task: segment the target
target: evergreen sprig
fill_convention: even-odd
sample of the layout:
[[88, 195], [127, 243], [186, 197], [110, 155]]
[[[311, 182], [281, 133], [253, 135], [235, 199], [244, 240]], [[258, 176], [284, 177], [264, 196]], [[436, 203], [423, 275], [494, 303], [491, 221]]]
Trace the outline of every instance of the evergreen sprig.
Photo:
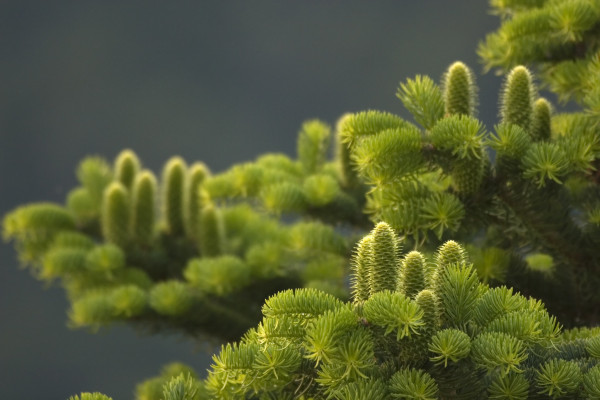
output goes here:
[[[599, 338], [597, 330], [575, 331], [561, 335], [559, 326], [540, 301], [529, 299], [505, 287], [492, 289], [472, 278], [475, 272], [473, 266], [468, 264], [465, 250], [457, 242], [449, 242], [427, 263], [418, 262], [429, 283], [413, 300], [407, 297], [398, 283], [398, 290], [376, 291], [363, 300], [345, 303], [319, 291], [305, 290], [282, 292], [269, 299], [263, 308], [264, 318], [256, 330], [251, 330], [240, 342], [225, 346], [213, 360], [213, 365], [204, 384], [210, 399], [248, 398], [313, 399], [435, 399], [439, 398], [484, 399], [596, 398], [598, 388], [594, 380], [598, 375], [600, 358], [594, 358]], [[407, 263], [387, 264], [387, 268], [401, 268], [397, 280], [402, 281]], [[376, 227], [366, 238], [390, 244], [385, 237], [375, 235]], [[443, 316], [451, 312], [464, 316], [461, 324]], [[447, 300], [428, 303], [421, 300], [428, 296]], [[426, 256], [413, 251], [404, 260]], [[359, 257], [367, 242], [363, 240], [356, 252]], [[379, 285], [373, 278], [369, 285]], [[367, 270], [376, 266], [365, 264]]]
[[[299, 139], [299, 161], [280, 155], [264, 155], [255, 162], [235, 167], [220, 174], [212, 175], [203, 163], [193, 163], [190, 167], [181, 157], [173, 157], [165, 164], [160, 181], [142, 165], [136, 154], [129, 149], [120, 153], [112, 164], [98, 157], [85, 158], [76, 171], [81, 185], [68, 193], [66, 206], [42, 203], [19, 207], [4, 218], [3, 238], [14, 241], [23, 262], [31, 266], [40, 280], [61, 280], [72, 305], [69, 314], [72, 326], [96, 328], [116, 322], [128, 322], [149, 330], [178, 329], [193, 336], [208, 335], [233, 339], [238, 337], [259, 318], [261, 301], [278, 290], [297, 286], [318, 287], [345, 297], [341, 260], [348, 248], [346, 240], [328, 225], [313, 218], [300, 218], [294, 223], [277, 222], [276, 215], [296, 211], [300, 216], [313, 215], [330, 222], [344, 215], [351, 215], [350, 223], [360, 227], [366, 222], [359, 214], [362, 191], [355, 187], [346, 193], [342, 178], [334, 167], [339, 160], [330, 161], [326, 159], [331, 134], [330, 129], [320, 121], [310, 121], [303, 126]], [[265, 208], [275, 212], [271, 215], [266, 214]], [[240, 202], [241, 198], [254, 200]]]
[[[70, 325], [96, 327], [123, 320], [150, 330], [178, 329], [195, 336], [206, 334], [240, 340], [223, 346], [204, 382], [182, 365], [169, 366], [158, 376], [138, 386], [137, 400], [258, 399], [495, 399], [600, 398], [600, 331], [593, 327], [564, 330], [542, 302], [526, 296], [538, 293], [566, 324], [598, 323], [600, 259], [595, 249], [600, 242], [600, 133], [600, 56], [600, 3], [596, 0], [491, 0], [492, 12], [502, 17], [501, 26], [478, 47], [486, 69], [497, 68], [507, 75], [500, 98], [501, 122], [489, 131], [476, 117], [478, 102], [474, 73], [460, 61], [449, 66], [439, 85], [424, 75], [402, 82], [396, 94], [417, 124], [390, 113], [371, 110], [342, 116], [333, 131], [324, 121], [307, 121], [298, 134], [297, 159], [271, 153], [213, 176], [205, 165], [173, 157], [166, 164], [159, 182], [133, 152], [126, 149], [111, 163], [99, 157], [86, 157], [75, 171], [80, 185], [69, 192], [64, 205], [41, 203], [19, 207], [4, 218], [3, 237], [14, 241], [21, 260], [43, 281], [60, 280], [71, 302]], [[372, 221], [377, 226], [357, 244], [351, 264], [352, 302], [344, 302], [344, 259], [357, 231], [369, 229]], [[538, 96], [533, 72], [535, 67], [541, 86], [555, 92], [561, 102], [575, 100], [582, 112], [557, 113], [549, 100]], [[109, 400], [99, 393], [82, 393], [71, 400]], [[451, 237], [469, 244], [471, 259], [457, 241], [447, 241]], [[332, 142], [336, 148], [334, 160], [327, 159]], [[488, 286], [509, 281], [515, 288]], [[258, 320], [264, 298], [260, 325], [245, 331]], [[414, 250], [402, 256], [402, 246]]]
[[[352, 126], [363, 127], [362, 134], [348, 134], [351, 156], [359, 176], [372, 188], [367, 192], [366, 210], [374, 221], [385, 221], [416, 247], [430, 250], [452, 236], [467, 241], [477, 240], [475, 255], [476, 269], [485, 282], [509, 282], [532, 293], [545, 294], [543, 286], [549, 284], [577, 303], [577, 314], [595, 318], [592, 304], [600, 304], [596, 291], [587, 289], [589, 278], [598, 283], [600, 260], [587, 244], [600, 241], [600, 237], [586, 226], [596, 224], [599, 206], [592, 198], [599, 194], [594, 176], [600, 155], [598, 125], [586, 114], [553, 114], [553, 108], [548, 100], [538, 97], [532, 73], [525, 66], [515, 66], [507, 75], [501, 95], [500, 113], [502, 120], [491, 132], [475, 117], [476, 91], [472, 74], [463, 63], [453, 63], [444, 75], [441, 91], [432, 80], [419, 77], [400, 86], [400, 98], [424, 130], [388, 114], [369, 111], [344, 117], [346, 132], [362, 132]], [[553, 274], [547, 274], [527, 261], [536, 253], [548, 254], [565, 278], [561, 284], [551, 282]], [[548, 298], [549, 307], [567, 319], [571, 309]], [[511, 270], [511, 259], [521, 259], [525, 268]], [[432, 110], [440, 97], [446, 110], [441, 114]], [[536, 278], [537, 274], [545, 274], [544, 285]], [[526, 275], [520, 283], [511, 279]], [[590, 271], [585, 276], [576, 271]], [[449, 318], [463, 318], [453, 314]]]

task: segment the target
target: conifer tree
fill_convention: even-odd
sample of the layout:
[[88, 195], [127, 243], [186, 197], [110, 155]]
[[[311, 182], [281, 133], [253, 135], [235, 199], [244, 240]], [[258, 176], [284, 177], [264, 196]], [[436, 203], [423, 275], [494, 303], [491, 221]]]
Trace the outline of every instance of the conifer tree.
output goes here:
[[[71, 302], [70, 325], [95, 328], [117, 322], [128, 322], [141, 328], [154, 330], [175, 329], [195, 337], [213, 336], [222, 339], [236, 339], [259, 318], [262, 300], [281, 289], [303, 286], [318, 287], [345, 298], [343, 261], [350, 247], [347, 240], [323, 221], [341, 221], [359, 229], [369, 223], [359, 210], [364, 192], [355, 186], [346, 191], [335, 160], [327, 160], [330, 130], [323, 122], [313, 121], [305, 124], [299, 134], [299, 160], [294, 160], [282, 155], [271, 154], [213, 176], [204, 164], [197, 162], [188, 167], [181, 157], [173, 157], [165, 163], [160, 183], [151, 171], [145, 170], [132, 150], [124, 150], [112, 164], [98, 157], [86, 158], [77, 170], [81, 186], [69, 193], [66, 206], [43, 204], [24, 205], [4, 218], [4, 237], [15, 240], [23, 262], [33, 268], [39, 278], [50, 281], [59, 278]], [[292, 224], [279, 222], [277, 216], [294, 212], [301, 218]]]
[[[298, 135], [296, 160], [280, 154], [268, 154], [213, 175], [204, 164], [173, 157], [166, 163], [159, 183], [131, 149], [120, 153], [112, 164], [97, 156], [83, 159], [76, 172], [80, 185], [69, 193], [64, 205], [39, 203], [19, 207], [4, 217], [3, 236], [14, 241], [20, 260], [44, 281], [60, 280], [71, 302], [70, 325], [96, 328], [120, 321], [151, 330], [179, 330], [190, 335], [230, 340], [214, 358], [206, 379], [200, 379], [189, 368], [176, 364], [165, 367], [160, 375], [137, 386], [136, 399], [509, 399], [600, 398], [600, 297], [600, 257], [596, 249], [600, 241], [600, 130], [600, 89], [597, 33], [600, 25], [600, 3], [595, 0], [534, 1], [526, 0], [492, 0], [492, 8], [502, 19], [502, 26], [484, 40], [478, 49], [487, 69], [497, 68], [506, 75], [499, 98], [501, 122], [490, 129], [477, 119], [478, 98], [474, 72], [462, 62], [452, 63], [439, 83], [422, 74], [399, 85], [396, 95], [414, 119], [414, 123], [387, 112], [372, 110], [342, 115], [334, 129], [317, 119], [304, 123]], [[568, 113], [538, 95], [537, 78], [562, 101], [575, 100], [582, 110]], [[108, 400], [102, 393], [82, 393], [71, 400]], [[327, 156], [333, 142], [335, 158]], [[345, 285], [349, 273], [350, 299]]]

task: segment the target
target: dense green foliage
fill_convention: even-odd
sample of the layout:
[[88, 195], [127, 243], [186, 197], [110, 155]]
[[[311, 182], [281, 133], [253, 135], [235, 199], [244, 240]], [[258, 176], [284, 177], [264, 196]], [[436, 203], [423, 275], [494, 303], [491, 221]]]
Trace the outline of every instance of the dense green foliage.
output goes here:
[[502, 25], [496, 32], [489, 34], [481, 44], [478, 51], [487, 69], [499, 68], [502, 72], [520, 64], [534, 64], [538, 67], [545, 86], [558, 95], [560, 100], [575, 100], [596, 117], [600, 114], [600, 88], [597, 81], [600, 70], [600, 61], [598, 57], [600, 48], [598, 37], [600, 30], [600, 2], [596, 0], [567, 0], [557, 1], [543, 0], [531, 1], [493, 0], [491, 3], [495, 12], [502, 17]]
[[549, 101], [538, 97], [531, 72], [521, 65], [508, 72], [500, 99], [501, 122], [490, 131], [475, 117], [476, 89], [472, 72], [463, 63], [455, 63], [448, 69], [440, 87], [429, 78], [420, 76], [401, 85], [397, 95], [420, 126], [388, 113], [376, 111], [360, 112], [345, 118], [340, 129], [343, 140], [347, 143], [359, 177], [371, 187], [367, 194], [366, 209], [374, 221], [386, 221], [414, 246], [429, 251], [450, 237], [472, 246], [473, 261], [482, 280], [493, 284], [508, 283], [527, 293], [540, 297], [568, 324], [580, 321], [597, 322], [600, 298], [596, 288], [600, 283], [600, 258], [595, 249], [600, 242], [600, 190], [595, 174], [600, 154], [600, 130], [592, 115], [577, 113], [553, 115]]
[[[600, 244], [600, 60], [600, 0], [491, 0], [493, 9], [502, 19], [502, 26], [479, 46], [485, 65], [506, 74], [499, 98], [501, 122], [490, 129], [477, 119], [478, 91], [473, 71], [460, 61], [449, 66], [440, 83], [421, 75], [400, 84], [396, 95], [414, 119], [414, 123], [387, 112], [372, 110], [343, 115], [334, 131], [316, 119], [305, 123], [298, 134], [297, 159], [271, 153], [213, 176], [203, 163], [188, 164], [176, 156], [166, 163], [159, 183], [130, 150], [120, 153], [112, 165], [98, 157], [85, 158], [76, 172], [81, 185], [70, 192], [65, 205], [42, 203], [19, 207], [4, 218], [4, 237], [14, 240], [21, 259], [42, 280], [60, 279], [72, 303], [71, 325], [96, 327], [121, 320], [151, 330], [176, 329], [194, 335], [208, 335], [235, 341], [222, 347], [204, 381], [180, 363], [166, 366], [160, 375], [137, 386], [137, 400], [262, 399], [600, 399], [600, 328], [600, 256], [597, 249]], [[558, 114], [550, 101], [539, 96], [532, 70], [561, 101], [574, 100], [582, 110]], [[83, 393], [80, 400], [103, 400], [104, 395]], [[346, 283], [353, 297], [346, 302]]]
[[[390, 245], [388, 234], [395, 240], [395, 234], [387, 224], [381, 222], [358, 246], [353, 259], [353, 277], [356, 282], [368, 282], [366, 298], [360, 286], [354, 288], [352, 302], [343, 302], [328, 294], [312, 289], [287, 290], [270, 297], [263, 306], [263, 321], [236, 343], [224, 345], [219, 354], [215, 355], [207, 379], [195, 382], [203, 392], [199, 399], [462, 399], [600, 399], [600, 329], [585, 328], [563, 331], [556, 319], [547, 312], [542, 302], [522, 295], [504, 286], [493, 288], [480, 282], [465, 250], [454, 241], [445, 242], [429, 260], [422, 254], [414, 251], [401, 255], [393, 240]], [[396, 277], [390, 286], [390, 276]]]

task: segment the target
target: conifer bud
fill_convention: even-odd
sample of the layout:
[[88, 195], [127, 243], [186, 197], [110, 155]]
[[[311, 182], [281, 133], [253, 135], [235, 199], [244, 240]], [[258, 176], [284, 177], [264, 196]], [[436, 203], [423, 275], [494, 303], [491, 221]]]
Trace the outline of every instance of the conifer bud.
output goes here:
[[345, 188], [353, 188], [357, 186], [359, 182], [357, 174], [353, 167], [351, 158], [350, 143], [345, 142], [343, 138], [344, 125], [350, 121], [352, 115], [348, 112], [338, 119], [335, 131], [336, 149], [335, 158], [338, 168], [342, 185]]
[[370, 295], [386, 290], [395, 291], [398, 280], [398, 261], [396, 257], [397, 251], [397, 240], [396, 235], [392, 228], [386, 222], [379, 222], [371, 233], [373, 239], [370, 274]]
[[552, 111], [550, 103], [545, 98], [540, 98], [535, 101], [533, 108], [533, 112], [530, 130], [530, 134], [533, 140], [536, 141], [548, 140], [551, 136], [551, 115]]
[[453, 240], [449, 240], [440, 247], [436, 255], [436, 263], [439, 268], [445, 268], [452, 264], [459, 264], [467, 262], [467, 256], [465, 251], [463, 247], [459, 244]]
[[442, 85], [443, 89], [443, 94], [445, 106], [445, 115], [462, 114], [472, 116], [475, 114], [475, 109], [477, 105], [477, 93], [474, 79], [474, 75], [470, 69], [462, 62], [454, 62], [448, 69], [444, 76]]
[[370, 290], [369, 284], [370, 268], [370, 260], [372, 259], [373, 239], [373, 235], [366, 235], [357, 245], [355, 253], [352, 259], [352, 275], [351, 279], [352, 295], [355, 303], [365, 301], [369, 298]]
[[218, 209], [213, 205], [209, 203], [203, 207], [200, 218], [199, 231], [199, 245], [200, 251], [203, 257], [214, 257], [222, 254], [223, 248], [224, 227], [221, 215]]
[[184, 218], [186, 234], [190, 239], [195, 239], [197, 235], [199, 227], [200, 215], [202, 207], [200, 188], [205, 179], [210, 176], [210, 172], [207, 166], [202, 163], [194, 163], [190, 168], [186, 180], [184, 202]]
[[508, 123], [517, 125], [529, 132], [533, 111], [533, 100], [535, 96], [535, 89], [533, 85], [531, 73], [523, 66], [516, 66], [508, 75], [501, 98], [501, 115], [503, 123]]
[[440, 308], [442, 315], [443, 324], [463, 330], [466, 329], [466, 325], [473, 314], [476, 303], [481, 293], [479, 279], [476, 271], [472, 265], [466, 263], [466, 254], [462, 247], [455, 242], [449, 241], [439, 248], [436, 258], [437, 268], [432, 287], [433, 291], [440, 300]]
[[304, 123], [298, 137], [297, 150], [298, 154], [298, 158], [305, 172], [310, 173], [317, 172], [324, 164], [329, 146], [330, 138], [330, 127], [324, 123], [318, 120], [312, 120]]
[[425, 289], [419, 292], [415, 297], [415, 301], [423, 311], [424, 315], [423, 318], [424, 324], [422, 331], [430, 338], [440, 325], [440, 319], [438, 307], [438, 298], [432, 290]]
[[112, 182], [105, 190], [102, 203], [101, 222], [102, 233], [106, 241], [121, 247], [125, 247], [129, 242], [129, 214], [130, 214], [128, 193], [124, 186], [118, 182]]
[[183, 200], [186, 169], [186, 165], [183, 159], [179, 157], [172, 157], [166, 164], [163, 170], [162, 181], [162, 213], [164, 220], [164, 228], [166, 232], [175, 235], [183, 234]]
[[134, 241], [143, 245], [149, 244], [152, 240], [154, 235], [155, 217], [155, 199], [157, 187], [156, 179], [150, 171], [142, 171], [136, 178], [134, 183], [132, 195], [131, 235]]
[[408, 297], [414, 299], [418, 292], [424, 289], [425, 285], [424, 277], [425, 259], [421, 253], [417, 251], [412, 251], [404, 257], [401, 270], [398, 289]]
[[115, 161], [114, 168], [114, 172], [116, 180], [123, 184], [128, 190], [130, 190], [134, 182], [135, 177], [140, 169], [140, 162], [137, 156], [133, 151], [129, 150], [123, 150], [117, 157]]
[[439, 247], [439, 248], [435, 255], [435, 266], [432, 272], [431, 281], [433, 290], [435, 291], [436, 295], [440, 296], [440, 287], [444, 272], [450, 265], [463, 264], [467, 261], [467, 256], [466, 252], [462, 246], [453, 240], [449, 240]]
[[432, 290], [421, 290], [415, 297], [415, 301], [423, 312], [423, 325], [420, 329], [420, 334], [415, 339], [415, 349], [413, 350], [416, 354], [416, 359], [424, 361], [428, 359], [428, 346], [431, 339], [439, 327], [440, 323], [440, 317], [438, 309], [438, 299]]

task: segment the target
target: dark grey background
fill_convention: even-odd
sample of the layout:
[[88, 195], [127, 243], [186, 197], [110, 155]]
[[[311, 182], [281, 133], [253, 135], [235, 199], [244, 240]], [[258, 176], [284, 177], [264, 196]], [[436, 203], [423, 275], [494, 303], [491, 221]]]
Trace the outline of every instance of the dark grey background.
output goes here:
[[[482, 76], [475, 52], [478, 41], [498, 26], [498, 20], [488, 14], [486, 1], [457, 0], [399, 1], [221, 1], [203, 2], [81, 1], [77, 2], [4, 0], [0, 5], [0, 209], [2, 215], [21, 203], [46, 200], [62, 202], [68, 190], [75, 185], [74, 168], [83, 156], [96, 153], [111, 159], [123, 148], [134, 148], [148, 168], [159, 171], [166, 158], [179, 154], [189, 161], [204, 160], [215, 172], [270, 150], [294, 155], [297, 130], [304, 119], [319, 118], [332, 123], [344, 112], [375, 108], [405, 114], [395, 94], [398, 83], [417, 74], [428, 74], [437, 81], [446, 67], [459, 58], [477, 70], [482, 106], [479, 116], [490, 126], [496, 121], [499, 78], [489, 74]], [[172, 360], [186, 361], [202, 372], [208, 367], [210, 350], [173, 336], [139, 337], [127, 327], [117, 327], [94, 335], [65, 327], [67, 305], [62, 290], [55, 285], [47, 288], [19, 268], [10, 244], [0, 246], [0, 399], [64, 399], [81, 391], [102, 391], [117, 400], [131, 398], [134, 384], [156, 373], [161, 365]]]

